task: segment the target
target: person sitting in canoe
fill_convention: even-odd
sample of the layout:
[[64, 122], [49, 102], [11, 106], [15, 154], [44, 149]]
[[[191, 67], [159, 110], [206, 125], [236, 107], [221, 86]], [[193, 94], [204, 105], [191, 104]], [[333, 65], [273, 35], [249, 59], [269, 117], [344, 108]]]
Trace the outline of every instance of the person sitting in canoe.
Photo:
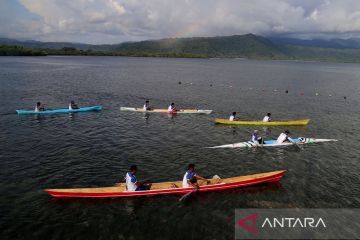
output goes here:
[[176, 113], [177, 110], [174, 103], [170, 103], [172, 104], [168, 107], [168, 112], [171, 113]]
[[296, 144], [296, 142], [290, 137], [289, 136], [290, 133], [289, 130], [286, 130], [282, 133], [281, 133], [277, 139], [276, 143], [279, 144], [281, 144], [285, 142], [290, 142], [294, 144]]
[[130, 168], [130, 172], [127, 172], [126, 175], [125, 179], [126, 181], [127, 191], [142, 191], [149, 190], [151, 186], [151, 183], [146, 183], [138, 181], [136, 177], [137, 166], [136, 165], [132, 165]]
[[210, 181], [205, 178], [200, 176], [195, 173], [195, 165], [193, 164], [189, 164], [188, 167], [188, 171], [184, 174], [182, 186], [184, 187], [182, 188], [186, 188], [191, 186], [197, 189], [199, 188], [199, 186], [197, 182], [197, 180], [202, 180], [208, 182], [206, 183], [210, 183]]
[[229, 118], [230, 121], [234, 121], [235, 120], [236, 112], [233, 112]]
[[74, 104], [76, 103], [72, 100], [69, 105], [69, 110], [79, 109], [78, 105], [76, 104]]
[[271, 120], [271, 113], [267, 113], [267, 115], [263, 118], [263, 122], [270, 122]]
[[152, 110], [149, 104], [149, 100], [146, 100], [144, 105], [143, 108], [144, 111], [148, 111]]
[[255, 143], [257, 145], [263, 144], [263, 140], [261, 136], [259, 136], [259, 132], [258, 130], [254, 130], [254, 131], [251, 138], [251, 142]]
[[43, 104], [40, 103], [42, 102], [37, 102], [36, 106], [34, 111], [36, 112], [45, 111], [45, 108]]

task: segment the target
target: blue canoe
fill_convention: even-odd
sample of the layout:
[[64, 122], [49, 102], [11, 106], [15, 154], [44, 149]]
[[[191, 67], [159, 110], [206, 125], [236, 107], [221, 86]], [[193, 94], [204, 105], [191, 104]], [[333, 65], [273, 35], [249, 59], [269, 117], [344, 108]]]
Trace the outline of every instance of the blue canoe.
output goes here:
[[72, 113], [81, 112], [96, 111], [100, 111], [102, 108], [102, 106], [95, 106], [91, 107], [85, 107], [77, 109], [70, 110], [68, 109], [58, 109], [42, 111], [37, 112], [33, 110], [16, 110], [17, 114], [22, 114], [20, 115], [29, 114], [49, 114], [66, 113]]

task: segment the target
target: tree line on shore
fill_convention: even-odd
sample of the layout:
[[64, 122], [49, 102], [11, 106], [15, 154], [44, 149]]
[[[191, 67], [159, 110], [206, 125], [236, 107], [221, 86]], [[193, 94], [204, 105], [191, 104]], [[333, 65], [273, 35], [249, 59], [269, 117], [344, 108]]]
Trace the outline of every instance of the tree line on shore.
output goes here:
[[122, 56], [145, 57], [158, 57], [181, 58], [205, 58], [210, 57], [204, 54], [181, 53], [165, 52], [143, 52], [135, 51], [137, 52], [127, 51], [95, 51], [90, 49], [88, 50], [79, 50], [75, 48], [66, 47], [59, 49], [48, 49], [28, 48], [20, 46], [14, 45], [0, 45], [0, 56], [46, 56], [51, 55], [82, 56]]

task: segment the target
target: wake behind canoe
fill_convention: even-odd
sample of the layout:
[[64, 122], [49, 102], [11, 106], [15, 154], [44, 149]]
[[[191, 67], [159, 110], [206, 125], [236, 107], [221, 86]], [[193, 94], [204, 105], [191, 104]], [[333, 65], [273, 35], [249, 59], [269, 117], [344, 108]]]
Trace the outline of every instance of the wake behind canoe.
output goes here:
[[[168, 113], [168, 109], [157, 109], [145, 110], [142, 108], [123, 107], [120, 107], [120, 111], [129, 111], [134, 112], [153, 113]], [[173, 113], [180, 114], [211, 114], [212, 110], [191, 109], [190, 109], [180, 109]]]
[[21, 115], [25, 115], [36, 114], [36, 115], [41, 114], [48, 114], [67, 113], [72, 113], [83, 112], [94, 111], [98, 111], [102, 110], [102, 106], [94, 106], [90, 107], [84, 107], [77, 109], [69, 110], [68, 108], [60, 109], [47, 110], [43, 111], [25, 110], [16, 110], [17, 114]]
[[[46, 189], [43, 190], [53, 197], [58, 198], [106, 198], [123, 197], [148, 196], [178, 194], [187, 194], [195, 189], [192, 187], [183, 188], [181, 180], [176, 182], [172, 182], [152, 183], [150, 190], [142, 191], [126, 191], [126, 183], [120, 183], [112, 187], [84, 188], [62, 189]], [[278, 182], [283, 176], [286, 170], [282, 170], [278, 171], [235, 177], [220, 179], [222, 178], [209, 179], [209, 184], [200, 184], [199, 192], [203, 192], [218, 191], [266, 183]]]
[[301, 126], [306, 125], [309, 123], [310, 119], [292, 120], [283, 120], [266, 122], [259, 120], [260, 121], [252, 120], [236, 120], [232, 121], [225, 119], [216, 118], [215, 121], [216, 124], [235, 125], [249, 125], [268, 126]]

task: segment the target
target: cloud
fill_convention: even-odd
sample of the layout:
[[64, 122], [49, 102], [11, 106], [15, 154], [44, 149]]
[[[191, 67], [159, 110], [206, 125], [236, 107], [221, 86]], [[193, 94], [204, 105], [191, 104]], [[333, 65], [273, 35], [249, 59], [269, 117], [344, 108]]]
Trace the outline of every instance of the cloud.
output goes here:
[[[124, 41], [151, 39], [171, 37], [183, 37], [229, 35], [251, 33], [266, 35], [281, 35], [307, 38], [318, 37], [360, 37], [360, 0], [314, 0], [310, 1], [296, 0], [179, 0], [62, 0], [17, 0], [19, 6], [13, 7], [9, 10], [9, 2], [15, 0], [3, 0], [8, 4], [0, 3], [0, 12], [11, 12], [5, 17], [0, 17], [0, 34], [4, 36], [53, 41], [71, 41], [97, 43], [116, 43]], [[19, 8], [23, 8], [21, 16], [19, 12]]]

